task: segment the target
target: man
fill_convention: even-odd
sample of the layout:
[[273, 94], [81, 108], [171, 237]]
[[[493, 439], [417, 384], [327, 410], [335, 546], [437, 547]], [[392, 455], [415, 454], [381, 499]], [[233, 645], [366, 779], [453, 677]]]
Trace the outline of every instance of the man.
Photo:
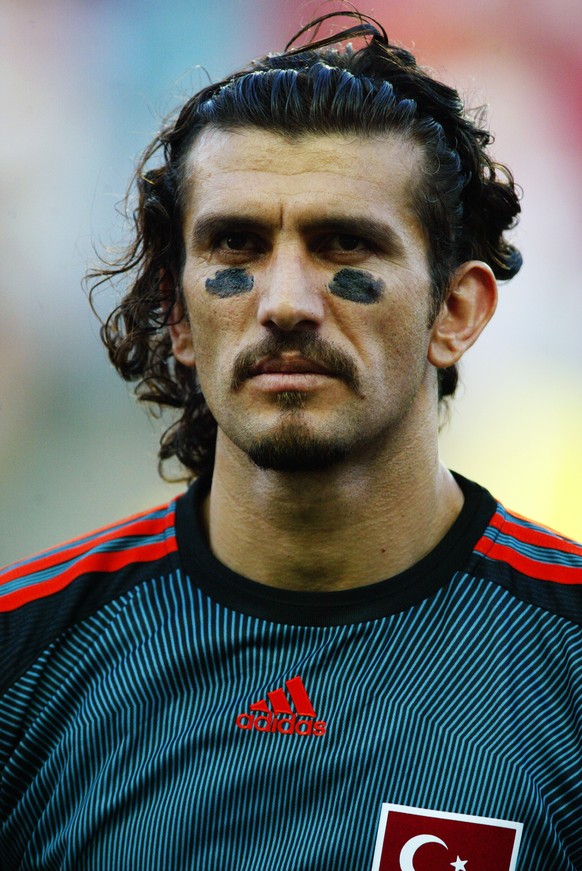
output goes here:
[[[516, 274], [522, 259], [503, 236], [520, 211], [511, 175], [486, 154], [490, 136], [464, 115], [457, 94], [422, 71], [408, 52], [391, 45], [382, 29], [354, 13], [356, 24], [338, 36], [271, 56], [193, 97], [146, 151], [139, 167], [134, 241], [122, 260], [99, 274], [127, 279], [126, 295], [102, 330], [112, 361], [144, 401], [177, 408], [182, 414], [162, 439], [160, 461], [177, 457], [195, 483], [180, 499], [8, 568], [3, 575], [2, 816], [1, 852], [7, 869], [285, 868], [295, 871], [453, 869], [501, 871], [582, 868], [581, 547], [508, 512], [483, 489], [440, 466], [437, 450], [439, 403], [455, 392], [457, 364], [496, 310], [496, 281]], [[356, 52], [344, 42], [359, 35], [368, 43]]]

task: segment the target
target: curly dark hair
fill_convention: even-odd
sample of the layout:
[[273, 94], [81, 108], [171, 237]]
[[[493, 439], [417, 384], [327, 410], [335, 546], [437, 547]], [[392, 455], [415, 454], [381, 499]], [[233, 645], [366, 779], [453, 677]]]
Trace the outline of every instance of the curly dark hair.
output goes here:
[[[521, 256], [504, 235], [515, 223], [521, 206], [510, 170], [494, 162], [487, 151], [493, 137], [465, 112], [458, 92], [434, 79], [407, 50], [390, 43], [380, 23], [356, 12], [336, 12], [318, 18], [296, 34], [282, 53], [267, 55], [222, 81], [206, 87], [189, 99], [163, 127], [141, 156], [126, 202], [137, 187], [137, 206], [133, 213], [133, 240], [119, 259], [89, 273], [92, 302], [95, 289], [106, 280], [129, 279], [129, 286], [121, 302], [102, 325], [101, 336], [116, 369], [126, 381], [137, 382], [136, 395], [140, 401], [181, 410], [181, 416], [163, 433], [159, 453], [160, 474], [166, 461], [175, 456], [185, 468], [184, 481], [213, 468], [217, 425], [202, 396], [195, 371], [174, 360], [167, 320], [181, 293], [181, 278], [185, 257], [182, 236], [182, 217], [185, 204], [185, 162], [192, 146], [205, 126], [227, 129], [249, 127], [275, 131], [292, 138], [307, 134], [357, 133], [363, 136], [394, 132], [421, 146], [423, 163], [412, 201], [428, 240], [433, 318], [441, 308], [453, 271], [462, 263], [476, 258], [489, 264], [498, 280], [514, 277], [521, 265]], [[355, 18], [357, 23], [333, 36], [315, 40], [321, 23], [338, 15]], [[456, 365], [438, 371], [439, 400], [453, 395], [459, 378]], [[316, 28], [310, 44], [291, 48], [301, 35]], [[356, 51], [346, 40], [363, 36], [365, 46]], [[161, 164], [151, 169], [153, 157]]]

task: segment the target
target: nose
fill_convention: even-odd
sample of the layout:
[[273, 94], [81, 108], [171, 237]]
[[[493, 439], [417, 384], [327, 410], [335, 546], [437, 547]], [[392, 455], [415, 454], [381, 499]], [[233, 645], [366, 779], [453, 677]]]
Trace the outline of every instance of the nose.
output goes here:
[[294, 246], [290, 246], [289, 250], [278, 252], [260, 280], [264, 283], [264, 287], [259, 289], [258, 319], [260, 324], [268, 328], [275, 327], [283, 331], [304, 330], [315, 330], [322, 324], [325, 313], [325, 306], [321, 290], [318, 286], [321, 282], [321, 276], [316, 275], [306, 256]]

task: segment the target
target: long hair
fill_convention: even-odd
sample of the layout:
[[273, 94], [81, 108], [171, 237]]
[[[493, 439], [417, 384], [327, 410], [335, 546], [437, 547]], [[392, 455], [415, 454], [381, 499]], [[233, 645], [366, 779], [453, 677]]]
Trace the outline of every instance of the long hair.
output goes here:
[[[364, 136], [395, 133], [421, 146], [422, 167], [413, 192], [413, 206], [428, 239], [433, 318], [440, 312], [455, 267], [473, 258], [488, 262], [498, 280], [513, 278], [521, 266], [521, 254], [506, 240], [506, 231], [514, 225], [521, 207], [510, 170], [492, 160], [487, 150], [492, 140], [490, 133], [466, 113], [457, 91], [432, 78], [407, 50], [392, 44], [377, 21], [353, 11], [323, 15], [298, 32], [282, 53], [264, 56], [237, 73], [196, 93], [165, 124], [141, 156], [125, 202], [137, 191], [132, 240], [120, 258], [88, 273], [92, 294], [105, 281], [123, 279], [127, 287], [120, 303], [101, 326], [101, 337], [118, 372], [126, 381], [135, 382], [139, 401], [182, 412], [161, 438], [158, 463], [162, 475], [164, 462], [174, 457], [185, 467], [184, 481], [213, 468], [217, 426], [201, 392], [195, 372], [173, 358], [167, 318], [181, 295], [181, 278], [185, 257], [182, 236], [182, 221], [186, 198], [185, 165], [189, 152], [202, 130], [209, 126], [229, 130], [244, 127], [279, 132], [287, 137], [352, 133]], [[293, 48], [300, 35], [339, 15], [355, 18], [357, 23], [335, 35]], [[456, 365], [438, 371], [439, 401], [454, 394], [459, 376]], [[362, 36], [366, 45], [356, 51], [345, 41]]]

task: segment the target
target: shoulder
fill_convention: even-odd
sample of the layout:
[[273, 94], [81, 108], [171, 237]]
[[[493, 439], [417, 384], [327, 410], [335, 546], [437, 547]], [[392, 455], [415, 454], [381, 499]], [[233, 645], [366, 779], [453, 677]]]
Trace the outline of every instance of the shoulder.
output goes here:
[[519, 598], [578, 623], [582, 624], [582, 545], [544, 526], [507, 509], [498, 502], [496, 510], [473, 550], [478, 573], [503, 586]]
[[131, 565], [155, 562], [176, 548], [174, 524], [175, 502], [166, 504], [106, 526], [81, 537], [63, 543], [51, 549], [10, 565], [0, 570], [0, 613], [14, 610], [36, 600], [51, 596], [65, 589], [87, 574], [110, 574]]
[[4, 661], [12, 663], [10, 671], [19, 671], [64, 631], [95, 613], [119, 596], [136, 586], [143, 580], [170, 572], [177, 549], [175, 526], [176, 499], [168, 503], [114, 523], [23, 560], [14, 563], [0, 570], [0, 638]]

